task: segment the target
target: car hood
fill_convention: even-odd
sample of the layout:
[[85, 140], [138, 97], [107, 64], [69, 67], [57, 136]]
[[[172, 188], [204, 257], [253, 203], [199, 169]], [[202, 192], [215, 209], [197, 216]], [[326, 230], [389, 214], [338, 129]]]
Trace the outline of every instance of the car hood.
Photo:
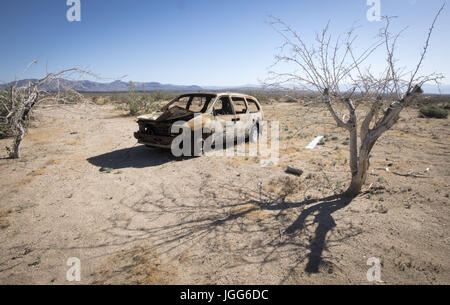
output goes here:
[[151, 114], [142, 115], [137, 117], [138, 120], [155, 121], [164, 113], [159, 111], [160, 112], [155, 112]]
[[138, 120], [148, 120], [160, 122], [174, 122], [180, 120], [188, 121], [194, 118], [195, 113], [192, 112], [188, 110], [178, 107], [173, 107], [163, 112], [156, 112], [150, 115], [145, 115], [138, 117]]

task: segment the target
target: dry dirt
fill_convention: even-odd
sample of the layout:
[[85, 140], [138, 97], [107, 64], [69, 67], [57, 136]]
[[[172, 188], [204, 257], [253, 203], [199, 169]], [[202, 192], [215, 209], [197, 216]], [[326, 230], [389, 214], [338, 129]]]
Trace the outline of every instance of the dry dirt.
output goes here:
[[[402, 114], [401, 122], [380, 139], [373, 152], [369, 180], [362, 194], [350, 202], [336, 196], [348, 183], [348, 147], [345, 133], [335, 127], [327, 112], [306, 105], [278, 104], [263, 106], [268, 120], [282, 120], [281, 127], [280, 163], [273, 167], [261, 167], [256, 158], [207, 156], [200, 158], [175, 159], [166, 152], [137, 145], [132, 133], [138, 128], [134, 119], [123, 115], [109, 105], [43, 106], [38, 109], [33, 125], [23, 143], [21, 160], [7, 160], [4, 148], [12, 140], [1, 140], [0, 183], [0, 284], [70, 284], [66, 279], [68, 257], [81, 259], [81, 284], [370, 284], [366, 278], [368, 258], [375, 257], [382, 261], [381, 278], [385, 284], [450, 284], [449, 194], [450, 150], [448, 120], [418, 119], [417, 110], [411, 109]], [[327, 141], [312, 151], [303, 148], [317, 136], [327, 134]], [[286, 165], [298, 166], [305, 171], [300, 178], [283, 173]], [[261, 193], [258, 185], [262, 181]]]

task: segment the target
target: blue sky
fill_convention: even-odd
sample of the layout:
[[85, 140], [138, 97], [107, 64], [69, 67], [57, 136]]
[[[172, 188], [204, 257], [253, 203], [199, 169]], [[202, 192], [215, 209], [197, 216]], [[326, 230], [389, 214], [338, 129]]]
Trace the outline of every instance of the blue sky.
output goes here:
[[[0, 25], [3, 30], [0, 48], [0, 81], [7, 82], [17, 78], [33, 78], [42, 76], [46, 70], [53, 71], [76, 66], [85, 68], [101, 76], [105, 82], [126, 75], [124, 80], [147, 81], [187, 85], [218, 86], [231, 86], [247, 84], [256, 84], [267, 76], [267, 68], [272, 64], [275, 48], [282, 43], [281, 37], [266, 23], [269, 15], [281, 17], [309, 41], [330, 19], [334, 32], [342, 33], [354, 24], [360, 25], [358, 46], [366, 46], [372, 41], [382, 23], [366, 21], [367, 0], [294, 0], [269, 1], [265, 0], [171, 0], [163, 1], [135, 0], [81, 0], [81, 22], [68, 22], [66, 18], [66, 0], [16, 0], [0, 2]], [[402, 65], [412, 66], [417, 60], [429, 26], [435, 13], [446, 0], [381, 0], [381, 15], [400, 16], [395, 22], [396, 28], [409, 27], [400, 40], [399, 55]], [[448, 77], [443, 82], [450, 85], [450, 62], [448, 54], [450, 50], [450, 6], [447, 6], [437, 25], [432, 41], [431, 48], [423, 68], [423, 73], [442, 72]], [[23, 70], [34, 58], [40, 61], [23, 74]], [[372, 64], [376, 66], [381, 57], [374, 56]]]

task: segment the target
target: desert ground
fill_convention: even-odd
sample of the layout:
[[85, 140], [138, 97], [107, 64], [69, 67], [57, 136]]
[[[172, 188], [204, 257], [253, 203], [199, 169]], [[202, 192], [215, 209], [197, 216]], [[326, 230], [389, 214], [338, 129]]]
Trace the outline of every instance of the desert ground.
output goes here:
[[[280, 121], [280, 162], [271, 167], [261, 167], [259, 158], [208, 156], [197, 158], [175, 158], [167, 151], [137, 145], [133, 135], [137, 128], [136, 120], [109, 104], [40, 105], [22, 147], [22, 159], [10, 160], [4, 147], [11, 144], [11, 139], [0, 140], [0, 284], [78, 284], [66, 280], [67, 260], [72, 257], [80, 258], [82, 284], [375, 284], [367, 281], [368, 259], [374, 257], [381, 261], [381, 282], [376, 284], [450, 284], [450, 186], [450, 131], [448, 119], [419, 119], [417, 109], [411, 108], [402, 113], [400, 122], [380, 139], [372, 153], [370, 175], [362, 194], [350, 201], [337, 195], [349, 184], [347, 133], [336, 127], [326, 110], [305, 102], [265, 104], [263, 108], [267, 119]], [[305, 173], [299, 178], [285, 173], [287, 164], [301, 168]], [[317, 136], [327, 136], [313, 151], [304, 147]]]

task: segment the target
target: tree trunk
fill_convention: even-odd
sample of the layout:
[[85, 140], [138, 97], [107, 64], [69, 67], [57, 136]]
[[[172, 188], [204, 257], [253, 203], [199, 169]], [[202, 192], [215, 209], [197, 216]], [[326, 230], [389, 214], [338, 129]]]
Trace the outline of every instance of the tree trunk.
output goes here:
[[359, 166], [358, 157], [358, 136], [356, 127], [350, 129], [350, 139], [349, 143], [350, 147], [350, 166], [352, 177], [356, 175], [357, 175], [358, 170]]
[[349, 190], [345, 193], [350, 196], [354, 196], [360, 192], [361, 188], [365, 181], [366, 174], [360, 161], [361, 151], [358, 157], [358, 138], [357, 119], [356, 110], [351, 100], [347, 99], [346, 104], [349, 110], [350, 114], [350, 118], [347, 124], [347, 128], [350, 134], [350, 165], [352, 180]]
[[369, 162], [369, 157], [367, 156], [361, 158], [361, 155], [358, 164], [358, 169], [356, 173], [352, 175], [351, 183], [348, 189], [346, 190], [345, 195], [349, 197], [354, 197], [358, 195], [361, 191], [362, 187], [365, 183], [367, 178], [367, 172], [369, 168], [370, 163]]
[[354, 173], [352, 170], [352, 177], [351, 182], [349, 187], [344, 194], [349, 197], [354, 197], [358, 195], [361, 191], [362, 187], [366, 182], [368, 173], [368, 170], [370, 166], [370, 154], [372, 150], [374, 145], [378, 138], [374, 136], [370, 141], [366, 142], [365, 140], [360, 150], [357, 163], [357, 169]]
[[15, 159], [21, 158], [20, 157], [20, 145], [24, 137], [25, 133], [25, 131], [22, 125], [23, 124], [18, 123], [17, 126], [18, 133], [15, 139], [15, 140], [13, 148], [13, 154], [12, 158]]

